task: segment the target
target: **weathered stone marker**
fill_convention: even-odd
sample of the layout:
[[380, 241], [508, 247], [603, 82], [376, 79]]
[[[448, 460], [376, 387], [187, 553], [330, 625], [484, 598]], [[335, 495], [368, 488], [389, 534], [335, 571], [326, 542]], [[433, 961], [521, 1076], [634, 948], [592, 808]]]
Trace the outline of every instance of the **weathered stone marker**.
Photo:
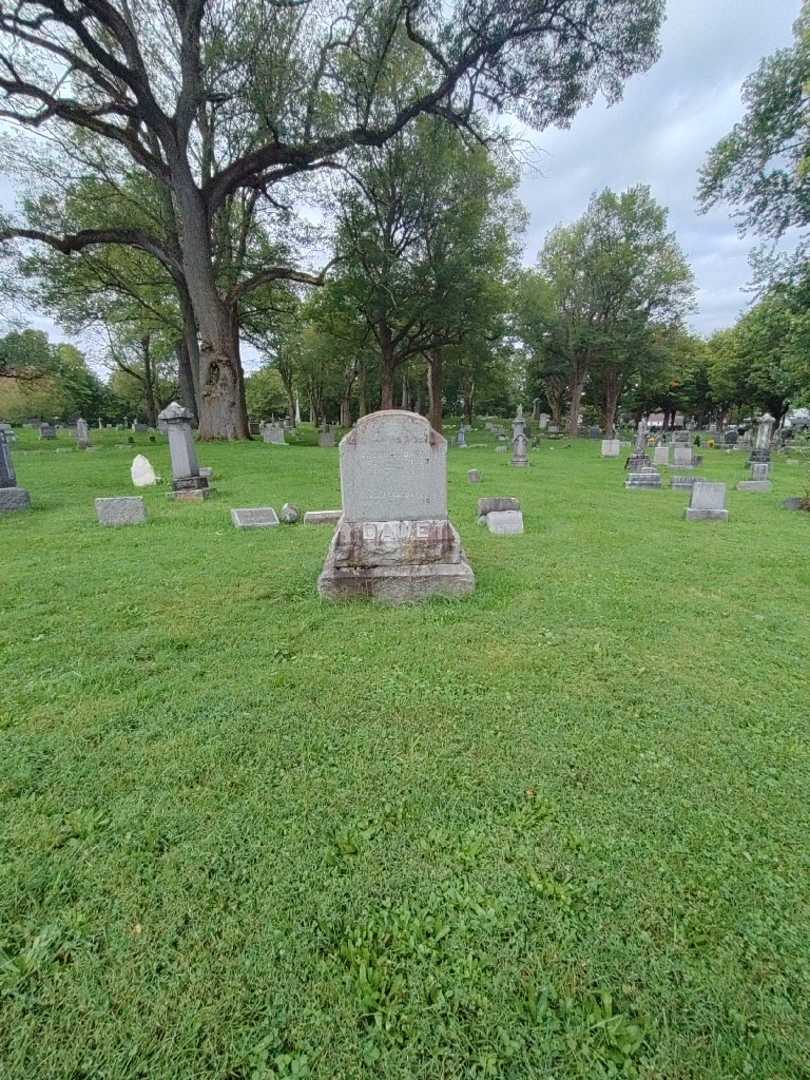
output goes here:
[[619, 456], [620, 452], [620, 440], [616, 439], [603, 439], [601, 443], [601, 456], [604, 458], [615, 458]]
[[496, 535], [519, 535], [523, 533], [523, 518], [519, 500], [511, 497], [488, 497], [477, 500], [478, 524], [486, 525], [489, 531]]
[[334, 448], [336, 444], [335, 436], [334, 432], [327, 430], [323, 430], [319, 433], [318, 444], [320, 448]]
[[27, 490], [17, 485], [16, 476], [7, 435], [5, 431], [0, 431], [0, 512], [10, 512], [30, 508], [30, 496]]
[[193, 439], [191, 423], [193, 418], [191, 412], [176, 402], [172, 402], [168, 407], [161, 412], [158, 419], [163, 420], [167, 427], [173, 479], [169, 497], [177, 499], [199, 501], [208, 497], [211, 491], [207, 478], [201, 475]]
[[673, 466], [676, 468], [692, 468], [695, 464], [693, 454], [692, 446], [676, 445], [673, 448]]
[[56, 430], [50, 423], [42, 423], [39, 428], [39, 436], [41, 440], [50, 440], [56, 438]]
[[664, 444], [659, 444], [654, 448], [653, 464], [657, 466], [669, 466], [669, 446]]
[[143, 497], [124, 497], [98, 498], [94, 501], [98, 522], [105, 526], [115, 526], [139, 524], [146, 522], [147, 518]]
[[284, 436], [284, 430], [281, 424], [277, 423], [267, 423], [262, 426], [261, 431], [262, 439], [266, 444], [285, 446], [287, 445]]
[[143, 455], [138, 454], [133, 460], [131, 467], [131, 476], [134, 487], [141, 487], [154, 486], [157, 482], [157, 477], [153, 467], [147, 458]]
[[718, 520], [727, 521], [729, 516], [728, 512], [725, 507], [726, 483], [696, 482], [692, 488], [690, 505], [685, 514], [687, 520]]
[[737, 490], [749, 492], [768, 492], [772, 490], [772, 483], [769, 478], [770, 471], [771, 441], [775, 418], [766, 412], [757, 423], [754, 445], [750, 455], [751, 479], [747, 481], [742, 481], [737, 484]]
[[469, 470], [467, 475], [469, 483], [481, 483], [481, 475], [479, 470], [475, 469]]
[[387, 410], [363, 416], [339, 444], [343, 515], [334, 534], [318, 584], [320, 596], [336, 601], [361, 596], [394, 603], [419, 601], [434, 595], [462, 596], [474, 591], [474, 574], [464, 554], [458, 534], [447, 516], [447, 443], [421, 415], [399, 410]]
[[337, 525], [342, 515], [342, 510], [327, 510], [323, 511], [309, 511], [304, 513], [303, 523], [306, 525]]
[[527, 467], [529, 463], [528, 458], [528, 438], [525, 432], [525, 421], [523, 414], [522, 406], [518, 406], [517, 412], [512, 424], [513, 429], [511, 465], [518, 467]]
[[456, 436], [456, 444], [457, 448], [467, 448], [465, 430], [463, 423], [460, 427]]
[[639, 422], [636, 435], [634, 450], [626, 465], [627, 470], [631, 473], [639, 473], [644, 469], [651, 466], [650, 460], [647, 456], [647, 444], [648, 428], [646, 420], [643, 417]]
[[76, 440], [78, 449], [88, 449], [90, 445], [89, 426], [86, 420], [79, 418], [76, 422]]
[[239, 508], [231, 510], [231, 518], [234, 526], [241, 529], [250, 528], [263, 528], [279, 526], [279, 519], [273, 507], [263, 507], [261, 508]]

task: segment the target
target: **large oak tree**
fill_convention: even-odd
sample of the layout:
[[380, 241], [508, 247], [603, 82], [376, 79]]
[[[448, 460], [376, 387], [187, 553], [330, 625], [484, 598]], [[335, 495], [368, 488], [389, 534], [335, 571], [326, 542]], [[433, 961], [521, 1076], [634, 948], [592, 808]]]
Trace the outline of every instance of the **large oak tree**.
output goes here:
[[[355, 0], [55, 0], [1, 0], [0, 9], [0, 115], [40, 133], [67, 125], [127, 159], [165, 188], [177, 217], [178, 250], [172, 250], [146, 230], [124, 226], [55, 237], [20, 228], [16, 234], [45, 241], [67, 254], [96, 243], [117, 242], [142, 248], [185, 279], [200, 335], [201, 434], [208, 436], [246, 437], [238, 333], [238, 303], [245, 294], [269, 280], [296, 275], [295, 267], [269, 265], [237, 281], [217, 279], [212, 236], [226, 201], [237, 194], [272, 199], [276, 186], [333, 163], [350, 146], [380, 146], [425, 112], [472, 128], [478, 107], [513, 110], [536, 128], [567, 122], [598, 91], [615, 100], [625, 79], [654, 61], [663, 0], [459, 0], [451, 5], [407, 0], [362, 3]], [[412, 77], [403, 73], [397, 107], [386, 90], [396, 76], [403, 42], [423, 59]]]

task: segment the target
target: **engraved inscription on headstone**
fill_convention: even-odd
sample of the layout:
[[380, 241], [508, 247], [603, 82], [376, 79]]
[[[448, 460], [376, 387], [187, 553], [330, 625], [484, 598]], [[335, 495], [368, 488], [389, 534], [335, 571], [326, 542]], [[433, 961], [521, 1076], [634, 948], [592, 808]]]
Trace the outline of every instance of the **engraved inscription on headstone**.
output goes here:
[[464, 555], [458, 534], [447, 517], [446, 441], [418, 414], [397, 410], [387, 410], [362, 417], [340, 443], [340, 457], [343, 515], [334, 536], [317, 586], [322, 597], [335, 600], [361, 596], [397, 603], [421, 600], [435, 594], [464, 595], [474, 589], [474, 575]]

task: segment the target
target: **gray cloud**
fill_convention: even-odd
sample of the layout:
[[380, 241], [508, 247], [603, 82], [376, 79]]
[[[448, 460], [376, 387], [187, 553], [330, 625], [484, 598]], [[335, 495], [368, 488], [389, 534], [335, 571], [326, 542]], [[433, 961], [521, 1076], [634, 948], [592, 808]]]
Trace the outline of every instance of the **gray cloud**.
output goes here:
[[583, 211], [591, 194], [607, 186], [617, 191], [638, 183], [649, 184], [656, 199], [670, 209], [670, 222], [696, 274], [699, 307], [691, 321], [695, 330], [704, 334], [731, 324], [751, 300], [744, 290], [751, 276], [747, 256], [754, 242], [738, 237], [727, 208], [721, 207], [704, 216], [698, 215], [695, 200], [697, 173], [709, 149], [742, 115], [740, 93], [743, 80], [755, 69], [762, 57], [792, 42], [792, 24], [799, 12], [797, 0], [669, 0], [660, 61], [647, 73], [628, 83], [623, 101], [609, 109], [601, 101], [579, 114], [570, 129], [523, 134], [533, 142], [538, 169], [525, 174], [519, 192], [531, 215], [524, 253], [525, 262], [533, 264], [546, 234], [556, 223], [574, 221]]

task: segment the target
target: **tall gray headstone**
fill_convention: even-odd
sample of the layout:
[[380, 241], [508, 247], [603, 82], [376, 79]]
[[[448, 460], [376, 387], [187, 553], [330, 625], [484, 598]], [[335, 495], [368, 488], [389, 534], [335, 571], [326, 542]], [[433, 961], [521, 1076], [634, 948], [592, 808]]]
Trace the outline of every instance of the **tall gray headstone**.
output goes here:
[[421, 415], [401, 410], [387, 410], [363, 416], [339, 444], [343, 515], [333, 537], [317, 587], [321, 596], [334, 601], [362, 596], [393, 603], [420, 601], [436, 594], [458, 596], [474, 591], [474, 574], [464, 554], [458, 534], [447, 516], [447, 443]]
[[5, 431], [0, 431], [0, 512], [8, 512], [25, 509], [30, 506], [30, 496], [27, 490], [17, 485], [16, 475], [11, 456], [10, 446]]
[[56, 430], [50, 423], [42, 423], [39, 428], [40, 440], [50, 440], [56, 438]]
[[614, 458], [619, 456], [620, 450], [620, 441], [617, 439], [603, 439], [601, 443], [601, 456], [604, 458]]
[[512, 452], [511, 465], [518, 467], [525, 467], [529, 465], [528, 456], [528, 438], [525, 432], [525, 421], [523, 414], [522, 406], [518, 406], [516, 415], [512, 422], [513, 433], [512, 442]]
[[89, 426], [86, 420], [79, 418], [76, 423], [76, 440], [78, 449], [87, 449], [90, 445]]
[[191, 412], [176, 402], [172, 402], [157, 418], [167, 425], [172, 472], [172, 490], [169, 496], [178, 499], [199, 501], [209, 496], [210, 490], [207, 477], [201, 476], [193, 438], [191, 423], [193, 418]]

